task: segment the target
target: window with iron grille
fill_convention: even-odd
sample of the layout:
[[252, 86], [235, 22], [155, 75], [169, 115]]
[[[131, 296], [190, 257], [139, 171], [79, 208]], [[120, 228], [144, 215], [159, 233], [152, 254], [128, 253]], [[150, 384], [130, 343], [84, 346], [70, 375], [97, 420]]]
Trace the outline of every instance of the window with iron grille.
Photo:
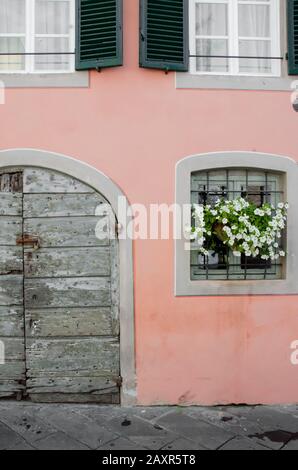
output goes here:
[[[284, 202], [284, 177], [282, 173], [250, 169], [232, 168], [201, 171], [191, 173], [191, 203], [196, 204], [213, 206], [218, 199], [232, 200], [241, 197], [245, 199], [259, 207], [268, 202], [276, 208], [279, 202]], [[233, 251], [226, 245], [218, 239], [216, 243], [216, 249], [209, 250], [209, 256], [202, 255], [198, 250], [194, 241], [192, 244], [190, 262], [190, 280], [266, 280], [283, 278], [283, 264], [280, 259], [276, 261], [264, 260], [259, 257], [249, 257], [242, 254], [240, 258], [233, 255]], [[284, 239], [279, 242], [284, 245]]]

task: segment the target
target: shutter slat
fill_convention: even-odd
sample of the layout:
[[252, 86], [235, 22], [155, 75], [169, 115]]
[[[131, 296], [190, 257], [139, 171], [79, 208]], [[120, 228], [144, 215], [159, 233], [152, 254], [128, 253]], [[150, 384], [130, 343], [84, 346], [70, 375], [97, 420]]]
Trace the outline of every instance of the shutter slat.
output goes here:
[[77, 15], [76, 52], [76, 69], [79, 70], [117, 66], [122, 64], [122, 20], [123, 0], [76, 0]]
[[188, 58], [189, 54], [188, 45], [188, 0], [140, 0], [140, 22], [141, 26], [140, 49], [140, 67], [155, 68], [166, 70], [188, 71]]
[[289, 75], [298, 75], [298, 0], [288, 0], [288, 47], [289, 71]]

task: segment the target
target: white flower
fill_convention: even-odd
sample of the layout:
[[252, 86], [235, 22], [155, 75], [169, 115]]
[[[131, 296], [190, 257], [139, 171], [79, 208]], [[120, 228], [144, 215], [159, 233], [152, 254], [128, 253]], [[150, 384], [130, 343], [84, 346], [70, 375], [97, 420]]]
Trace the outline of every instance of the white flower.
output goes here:
[[279, 209], [283, 209], [284, 207], [284, 203], [280, 202], [279, 204], [278, 202], [278, 207]]
[[255, 215], [264, 216], [265, 214], [266, 213], [262, 210], [258, 208], [256, 209], [255, 209], [254, 213]]
[[217, 214], [217, 210], [212, 209], [211, 211], [210, 209], [210, 213], [214, 216], [218, 215]]
[[279, 253], [279, 256], [284, 257], [286, 255], [284, 251], [282, 249]]
[[279, 246], [277, 242], [276, 242], [272, 245], [276, 248], [278, 248], [278, 246]]
[[223, 224], [227, 224], [228, 222], [228, 221], [225, 217], [222, 221]]

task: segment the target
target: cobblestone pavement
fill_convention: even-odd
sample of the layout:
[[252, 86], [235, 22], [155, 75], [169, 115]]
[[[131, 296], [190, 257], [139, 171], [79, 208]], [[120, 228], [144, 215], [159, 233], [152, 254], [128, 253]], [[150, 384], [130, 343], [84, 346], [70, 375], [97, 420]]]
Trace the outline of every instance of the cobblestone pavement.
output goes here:
[[272, 407], [268, 406], [186, 407], [149, 407], [123, 408], [115, 406], [42, 404], [34, 404], [27, 402], [0, 401], [0, 449], [21, 450], [91, 450], [135, 450], [139, 449], [154, 450], [164, 449], [171, 450], [245, 450], [277, 450], [281, 449], [298, 450], [298, 405]]

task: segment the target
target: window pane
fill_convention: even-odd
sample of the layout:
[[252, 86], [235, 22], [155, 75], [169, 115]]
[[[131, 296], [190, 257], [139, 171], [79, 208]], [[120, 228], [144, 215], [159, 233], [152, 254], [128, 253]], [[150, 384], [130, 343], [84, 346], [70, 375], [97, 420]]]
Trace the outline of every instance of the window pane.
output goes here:
[[270, 37], [270, 6], [262, 5], [245, 5], [239, 4], [239, 36], [246, 37]]
[[[271, 57], [271, 41], [245, 40], [239, 40], [239, 50], [240, 56], [257, 57]], [[239, 69], [241, 73], [245, 73], [260, 74], [264, 73], [267, 74], [272, 72], [271, 59], [239, 59]]]
[[25, 0], [0, 0], [0, 33], [19, 33], [25, 33], [25, 21], [26, 17], [25, 12]]
[[36, 34], [69, 34], [70, 18], [69, 5], [69, 1], [61, 0], [36, 0]]
[[216, 4], [210, 3], [206, 4], [202, 3], [196, 5], [196, 35], [213, 36], [223, 36], [227, 35], [228, 27], [228, 9], [226, 4]]
[[[284, 185], [283, 176], [278, 173], [267, 172], [262, 170], [237, 168], [227, 168], [191, 173], [191, 184], [192, 202], [202, 204], [213, 204], [218, 197], [231, 200], [241, 196], [258, 206], [266, 202], [272, 203], [276, 206], [278, 202], [285, 200], [283, 192]], [[202, 279], [236, 280], [269, 279], [278, 279], [282, 277], [282, 261], [263, 260], [260, 256], [254, 257], [234, 256], [233, 249], [229, 249], [216, 235], [211, 244], [208, 239], [204, 246], [210, 256], [201, 255], [195, 241], [191, 245], [190, 262], [191, 260], [190, 275], [191, 280]], [[195, 225], [195, 219], [190, 222]]]
[[70, 55], [64, 55], [60, 53], [69, 51], [69, 42], [68, 38], [36, 38], [36, 52], [59, 52], [59, 54], [45, 55], [37, 55], [35, 58], [35, 70], [58, 70], [62, 71], [69, 70], [70, 66]]
[[[228, 54], [228, 41], [223, 39], [196, 39], [196, 55], [202, 55], [206, 56], [215, 55], [220, 56]], [[196, 66], [198, 71], [211, 72], [228, 72], [229, 68], [228, 59], [224, 58], [215, 58], [207, 57], [201, 58], [197, 57]]]
[[[25, 66], [25, 55], [8, 55], [10, 56], [0, 55], [0, 71], [17, 71], [24, 70]], [[7, 38], [3, 37], [0, 37], [0, 53], [6, 53], [25, 52], [25, 38], [16, 37], [18, 38], [11, 37]]]

